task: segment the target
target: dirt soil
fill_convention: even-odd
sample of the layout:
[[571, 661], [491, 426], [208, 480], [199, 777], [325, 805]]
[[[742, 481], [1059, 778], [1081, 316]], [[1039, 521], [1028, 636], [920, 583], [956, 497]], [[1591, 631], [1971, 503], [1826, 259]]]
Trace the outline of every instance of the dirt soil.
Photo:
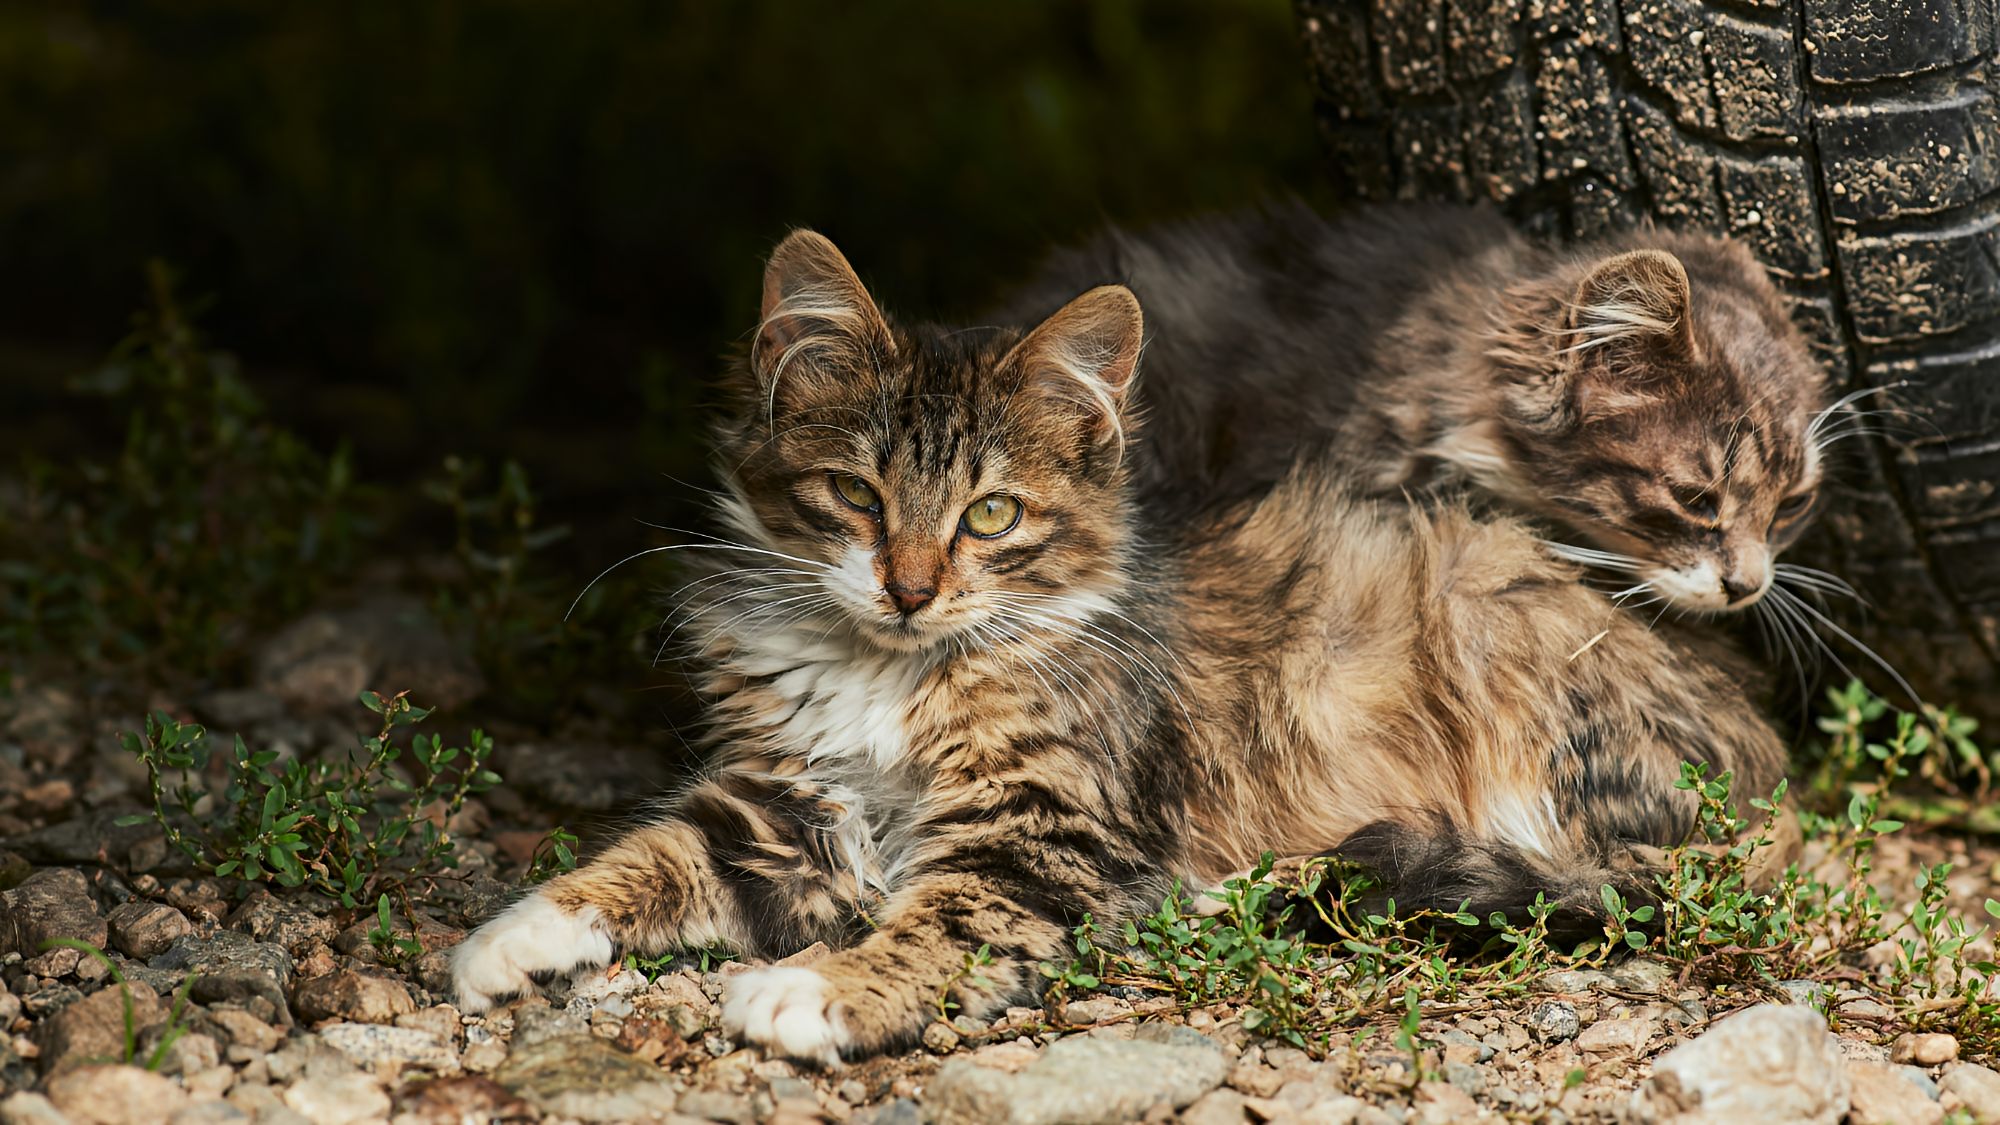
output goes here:
[[[145, 806], [147, 776], [117, 742], [155, 708], [287, 754], [339, 753], [358, 745], [370, 717], [350, 701], [385, 668], [465, 703], [481, 689], [466, 657], [406, 607], [382, 614], [377, 635], [312, 618], [267, 644], [246, 684], [182, 697], [134, 698], [104, 680], [13, 680], [0, 703], [0, 1122], [437, 1122], [523, 1120], [915, 1123], [919, 1121], [1282, 1123], [1517, 1121], [1557, 1122], [1782, 1120], [1935, 1122], [2000, 1120], [2000, 1078], [1947, 1035], [1909, 1035], [1880, 1003], [1838, 981], [1778, 982], [1748, 992], [1691, 988], [1666, 964], [1635, 957], [1601, 971], [1555, 973], [1499, 1005], [1426, 1003], [1414, 1055], [1384, 1025], [1311, 1053], [1249, 1033], [1232, 1006], [1187, 1007], [1166, 995], [1124, 986], [985, 1020], [935, 1022], [915, 1049], [823, 1073], [733, 1042], [720, 1026], [717, 996], [744, 963], [683, 958], [657, 974], [633, 969], [588, 970], [486, 1016], [463, 1015], [450, 1004], [447, 950], [519, 889], [536, 844], [558, 823], [603, 833], [669, 780], [663, 745], [587, 724], [556, 734], [490, 727], [503, 784], [473, 799], [444, 827], [458, 840], [459, 867], [415, 879], [397, 912], [397, 933], [420, 944], [410, 956], [377, 948], [373, 909], [347, 910], [321, 895], [195, 875], [151, 822], [118, 823]], [[1918, 835], [1884, 840], [1877, 869], [1885, 882], [1907, 886], [1916, 866], [1951, 860], [1954, 904], [1981, 918], [2000, 852], [1981, 841]], [[76, 937], [105, 949], [131, 988], [136, 1061], [147, 1062], [167, 1030], [174, 991], [193, 968], [200, 976], [155, 1072], [127, 1063], [121, 991], [95, 959], [41, 941]], [[826, 952], [816, 946], [786, 960], [803, 964]], [[433, 721], [450, 737], [453, 711]]]

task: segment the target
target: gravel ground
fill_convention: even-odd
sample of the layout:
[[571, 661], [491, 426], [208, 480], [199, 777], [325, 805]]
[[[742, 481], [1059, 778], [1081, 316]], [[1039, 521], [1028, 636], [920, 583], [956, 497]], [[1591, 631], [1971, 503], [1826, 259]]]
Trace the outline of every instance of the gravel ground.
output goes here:
[[[59, 1123], [596, 1121], [941, 1123], [1184, 1122], [1199, 1125], [1441, 1122], [1877, 1122], [2000, 1121], [2000, 1076], [1948, 1035], [1903, 1033], [1878, 1002], [1836, 982], [1783, 982], [1756, 997], [1685, 988], [1667, 965], [1636, 958], [1600, 971], [1554, 973], [1502, 1005], [1426, 1005], [1417, 1057], [1396, 1048], [1393, 1027], [1337, 1044], [1323, 1057], [1255, 1036], [1231, 1006], [1185, 1008], [1170, 997], [1118, 988], [1048, 1008], [1013, 1008], [999, 1020], [934, 1023], [917, 1049], [824, 1074], [734, 1043], [719, 1028], [717, 996], [742, 963], [678, 963], [652, 979], [636, 970], [588, 971], [485, 1017], [463, 1016], [448, 1003], [445, 952], [518, 886], [535, 843], [560, 819], [609, 821], [657, 782], [658, 756], [584, 731], [560, 740], [501, 729], [494, 766], [509, 782], [471, 801], [449, 827], [460, 838], [461, 867], [413, 887], [407, 923], [424, 952], [390, 965], [366, 936], [375, 919], [304, 891], [273, 892], [187, 874], [152, 824], [117, 825], [144, 797], [145, 779], [115, 741], [157, 707], [295, 754], [355, 745], [358, 713], [340, 707], [396, 653], [414, 685], [434, 671], [466, 698], [479, 687], [450, 646], [410, 644], [407, 630], [429, 628], [401, 606], [396, 627], [363, 644], [321, 621], [306, 631], [323, 657], [266, 650], [253, 684], [189, 698], [133, 700], [83, 685], [14, 681], [0, 706], [0, 1125]], [[2000, 853], [1961, 839], [1916, 837], [1885, 840], [1876, 870], [1886, 877], [1951, 858], [1953, 898], [1977, 915]], [[153, 1056], [187, 971], [200, 975], [156, 1071], [125, 1064], [124, 995], [97, 960], [42, 942], [67, 936], [104, 948], [129, 984], [138, 1059]], [[818, 946], [786, 960], [802, 964], [825, 952]]]

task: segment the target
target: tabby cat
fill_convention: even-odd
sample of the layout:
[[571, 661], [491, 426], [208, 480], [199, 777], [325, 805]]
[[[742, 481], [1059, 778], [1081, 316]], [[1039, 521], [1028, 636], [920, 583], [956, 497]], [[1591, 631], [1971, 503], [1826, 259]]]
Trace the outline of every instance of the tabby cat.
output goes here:
[[[1186, 499], [1253, 494], [1285, 475], [1300, 448], [1324, 442], [1373, 495], [1394, 496], [1426, 483], [1462, 484], [1568, 529], [1574, 558], [1632, 575], [1627, 594], [1694, 611], [1742, 610], [1762, 598], [1780, 573], [1774, 561], [1810, 521], [1822, 481], [1821, 448], [1839, 432], [1823, 409], [1824, 379], [1764, 270], [1737, 241], [1642, 228], [1564, 252], [1534, 246], [1490, 210], [1424, 205], [1366, 208], [1334, 221], [1294, 204], [1137, 233], [1112, 230], [1084, 248], [1056, 255], [1000, 315], [1020, 323], [1088, 284], [1128, 283], [1149, 310], [1148, 379], [1142, 392], [1158, 454], [1138, 480], [1142, 494]], [[1828, 586], [1825, 575], [1785, 568], [1799, 586]]]
[[[1028, 332], [900, 327], [885, 318], [832, 243], [802, 231], [780, 245], [766, 269], [761, 326], [733, 381], [735, 403], [719, 438], [725, 529], [692, 610], [716, 753], [711, 772], [587, 865], [555, 878], [475, 932], [453, 955], [460, 1006], [474, 1013], [531, 988], [536, 975], [714, 941], [773, 957], [823, 939], [837, 950], [809, 966], [764, 966], [730, 978], [725, 1023], [749, 1043], [822, 1064], [910, 1042], [947, 998], [976, 1018], [1033, 995], [1039, 961], [1064, 959], [1071, 929], [1086, 913], [1107, 924], [1155, 907], [1174, 881], [1208, 886], [1263, 853], [1341, 852], [1383, 869], [1403, 903], [1517, 909], [1539, 890], [1568, 905], [1592, 902], [1605, 882], [1637, 888], [1661, 846], [1681, 841], [1693, 818], [1690, 795], [1673, 787], [1683, 761], [1735, 772], [1741, 792], [1769, 792], [1783, 764], [1781, 743], [1744, 696], [1750, 672], [1719, 646], [1619, 612], [1515, 519], [1355, 499], [1309, 459], [1258, 497], [1189, 522], [1134, 498], [1134, 472], [1146, 455], [1133, 393], [1143, 334], [1139, 302], [1116, 285], [1085, 291]], [[962, 972], [981, 946], [992, 963]]]

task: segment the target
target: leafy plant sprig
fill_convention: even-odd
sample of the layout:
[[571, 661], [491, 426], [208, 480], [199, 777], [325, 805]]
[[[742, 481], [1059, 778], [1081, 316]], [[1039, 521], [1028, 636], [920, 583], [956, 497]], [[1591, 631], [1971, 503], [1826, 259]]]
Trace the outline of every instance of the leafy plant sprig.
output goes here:
[[[343, 760], [285, 761], [274, 750], [250, 751], [239, 735], [232, 743], [227, 787], [210, 809], [198, 784], [212, 755], [205, 729], [158, 712], [147, 718], [144, 732], [123, 735], [123, 744], [147, 769], [152, 812], [122, 819], [127, 824], [153, 819], [171, 844], [208, 873], [289, 887], [310, 886], [334, 897], [351, 909], [417, 873], [456, 866], [456, 842], [444, 827], [471, 796], [491, 788], [501, 780], [488, 766], [493, 740], [475, 728], [465, 746], [449, 746], [437, 735], [411, 737], [407, 752], [393, 735], [430, 715], [401, 693], [388, 697], [364, 691], [359, 702], [381, 718], [377, 732]], [[168, 779], [177, 773], [183, 780], [169, 788]]]

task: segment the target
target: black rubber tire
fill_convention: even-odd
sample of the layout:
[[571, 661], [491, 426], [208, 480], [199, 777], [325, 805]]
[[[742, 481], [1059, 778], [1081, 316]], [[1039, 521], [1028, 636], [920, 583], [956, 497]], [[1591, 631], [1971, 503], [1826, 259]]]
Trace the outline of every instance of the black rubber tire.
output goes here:
[[[1573, 239], [1644, 219], [1743, 237], [1796, 298], [1798, 318], [1848, 390], [1908, 383], [1886, 396], [1902, 413], [1880, 420], [1888, 434], [1841, 443], [1834, 503], [1804, 558], [1850, 579], [1875, 608], [1848, 621], [1934, 703], [1955, 702], [1994, 723], [2000, 711], [2000, 367], [2000, 106], [1994, 95], [1996, 0], [1296, 0], [1315, 87], [1318, 121], [1337, 188], [1349, 197], [1493, 200], [1530, 230]], [[1878, 686], [1883, 677], [1846, 650], [1844, 658]]]

